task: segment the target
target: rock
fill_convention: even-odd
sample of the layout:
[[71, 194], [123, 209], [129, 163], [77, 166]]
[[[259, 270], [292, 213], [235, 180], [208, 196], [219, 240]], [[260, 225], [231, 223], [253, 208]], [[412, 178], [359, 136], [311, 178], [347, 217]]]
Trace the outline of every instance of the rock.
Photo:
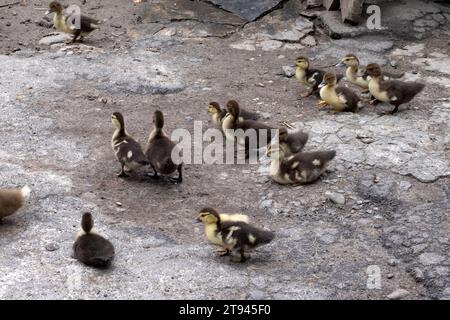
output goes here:
[[63, 43], [71, 39], [71, 38], [69, 35], [60, 33], [62, 34], [53, 35], [42, 38], [39, 42], [40, 45], [47, 45], [49, 46], [54, 44]]
[[266, 200], [264, 200], [261, 202], [259, 207], [262, 209], [267, 210], [269, 210], [273, 208], [274, 201], [270, 199]]
[[253, 290], [248, 293], [248, 299], [251, 300], [265, 300], [266, 298], [266, 293], [260, 290], [259, 290], [255, 289], [257, 290]]
[[346, 197], [342, 194], [333, 192], [326, 192], [326, 196], [333, 202], [337, 204], [344, 205], [346, 201], [345, 198]]
[[264, 51], [272, 51], [277, 49], [281, 47], [284, 44], [280, 41], [272, 40], [267, 40], [265, 41], [260, 42], [262, 43], [257, 44], [257, 47], [259, 47]]
[[45, 245], [45, 248], [46, 250], [51, 252], [54, 251], [58, 250], [60, 248], [58, 244], [54, 243], [49, 243]]
[[342, 20], [349, 23], [353, 24], [357, 24], [360, 22], [362, 13], [363, 5], [363, 0], [340, 0], [341, 14]]
[[289, 66], [282, 66], [282, 69], [285, 76], [289, 78], [295, 75], [296, 69], [295, 67]]
[[421, 282], [425, 279], [423, 271], [419, 268], [414, 268], [413, 272], [412, 270], [412, 275], [416, 282]]
[[442, 256], [435, 253], [429, 252], [425, 253], [423, 253], [419, 256], [419, 260], [421, 264], [426, 265], [433, 265], [438, 264], [445, 260], [446, 259]]
[[316, 41], [314, 37], [310, 35], [307, 36], [300, 41], [301, 43], [302, 44], [308, 46], [314, 46], [316, 45]]
[[333, 10], [338, 10], [340, 7], [340, 0], [323, 0], [323, 5], [328, 11]]
[[306, 7], [307, 9], [314, 8], [322, 6], [323, 3], [321, 2], [324, 0], [306, 0]]
[[240, 50], [255, 51], [256, 49], [256, 45], [254, 40], [245, 40], [241, 41], [230, 44], [230, 47], [234, 49]]
[[388, 295], [387, 296], [388, 299], [393, 300], [398, 300], [404, 298], [410, 294], [407, 290], [402, 289], [398, 289]]
[[336, 11], [325, 11], [321, 13], [320, 12], [319, 17], [320, 21], [324, 24], [326, 30], [329, 36], [335, 39], [355, 37], [367, 34], [369, 31], [367, 27], [362, 25], [358, 26], [350, 26], [342, 22], [340, 12]]

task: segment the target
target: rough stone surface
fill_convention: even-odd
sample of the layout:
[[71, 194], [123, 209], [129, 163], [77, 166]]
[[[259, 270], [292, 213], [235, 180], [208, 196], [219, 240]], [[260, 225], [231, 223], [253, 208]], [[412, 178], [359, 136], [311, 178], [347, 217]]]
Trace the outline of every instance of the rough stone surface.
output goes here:
[[409, 293], [407, 290], [402, 289], [398, 289], [387, 296], [388, 299], [393, 300], [398, 300], [406, 297], [410, 294]]
[[271, 9], [279, 4], [282, 0], [260, 0], [256, 1], [238, 0], [206, 0], [226, 10], [234, 13], [244, 19], [248, 21], [252, 21], [256, 19]]

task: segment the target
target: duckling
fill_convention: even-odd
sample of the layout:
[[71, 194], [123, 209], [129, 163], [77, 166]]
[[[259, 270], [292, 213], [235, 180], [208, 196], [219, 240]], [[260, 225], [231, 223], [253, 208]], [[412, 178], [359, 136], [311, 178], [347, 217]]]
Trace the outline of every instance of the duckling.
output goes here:
[[[360, 68], [360, 62], [356, 55], [352, 54], [347, 54], [335, 67], [347, 67], [346, 72], [346, 77], [348, 81], [364, 89], [363, 92], [363, 96], [368, 95], [369, 91], [368, 87], [370, 78], [366, 75], [363, 74], [364, 70]], [[385, 80], [401, 78], [405, 73], [397, 74], [389, 73], [385, 72], [384, 75]]]
[[[227, 113], [225, 109], [221, 109], [220, 105], [216, 102], [210, 102], [208, 106], [208, 112], [211, 113], [212, 119], [214, 123], [218, 128], [222, 129], [222, 122]], [[241, 109], [240, 117], [239, 119], [240, 121], [245, 120], [255, 120], [259, 119], [260, 115], [257, 113], [252, 112]]]
[[289, 133], [287, 129], [283, 127], [281, 127], [278, 132], [279, 136], [279, 143], [283, 145], [288, 155], [302, 151], [304, 147], [308, 140], [309, 136], [307, 133], [301, 131], [293, 132]]
[[[99, 28], [99, 21], [95, 19], [80, 14], [79, 19], [79, 27], [72, 23], [68, 19], [72, 17], [65, 17], [63, 13], [63, 7], [60, 3], [56, 1], [52, 1], [49, 5], [49, 9], [45, 14], [55, 13], [53, 18], [53, 22], [56, 29], [61, 32], [72, 34], [73, 36], [71, 43], [74, 43], [79, 37], [81, 42], [84, 37], [93, 31]], [[76, 17], [75, 22], [78, 23], [78, 17]]]
[[234, 252], [239, 254], [237, 260], [232, 255], [231, 260], [237, 262], [245, 262], [246, 260], [245, 251], [270, 243], [274, 238], [274, 233], [254, 227], [243, 221], [222, 221], [219, 213], [215, 209], [206, 207], [200, 210], [197, 218], [206, 225], [215, 225], [214, 230], [215, 238], [220, 239], [220, 245], [230, 252]]
[[172, 156], [173, 149], [177, 147], [175, 143], [170, 140], [163, 130], [164, 122], [164, 117], [162, 111], [156, 110], [153, 115], [153, 123], [154, 127], [150, 134], [146, 145], [144, 151], [149, 160], [154, 173], [151, 177], [157, 178], [159, 173], [163, 175], [170, 175], [176, 171], [178, 171], [178, 178], [169, 177], [169, 181], [176, 183], [182, 183], [182, 163], [174, 163]]
[[116, 129], [112, 137], [111, 144], [113, 150], [117, 158], [121, 164], [121, 170], [117, 177], [126, 177], [128, 176], [125, 171], [125, 166], [131, 171], [139, 168], [145, 165], [151, 164], [143, 152], [141, 145], [137, 142], [126, 132], [125, 128], [124, 119], [122, 114], [118, 112], [114, 112], [111, 117], [111, 120]]
[[302, 152], [290, 155], [291, 156], [286, 157], [286, 148], [281, 144], [272, 144], [268, 146], [267, 155], [271, 156], [270, 175], [274, 181], [280, 184], [307, 184], [316, 181], [326, 169], [327, 164], [335, 157], [336, 153], [334, 150], [330, 151]]
[[362, 105], [359, 97], [350, 89], [342, 86], [336, 87], [337, 80], [335, 75], [331, 73], [326, 73], [323, 80], [319, 86], [320, 90], [320, 97], [325, 103], [334, 107], [334, 112], [356, 112]]
[[371, 94], [378, 100], [389, 103], [395, 106], [391, 114], [393, 114], [397, 112], [400, 105], [411, 101], [418, 93], [422, 91], [425, 85], [421, 83], [398, 81], [400, 80], [384, 80], [382, 71], [378, 64], [369, 64], [366, 68], [365, 74], [369, 75], [372, 78], [369, 82], [369, 89]]
[[0, 224], [2, 223], [2, 219], [13, 214], [19, 210], [29, 198], [31, 190], [28, 186], [25, 186], [20, 189], [0, 189]]
[[114, 258], [115, 252], [113, 244], [110, 241], [99, 235], [93, 227], [94, 223], [91, 213], [83, 213], [81, 224], [81, 229], [77, 237], [73, 246], [73, 257], [79, 261], [87, 265], [98, 268], [105, 268], [109, 266]]
[[[223, 247], [221, 248], [214, 251], [220, 254], [222, 256], [230, 254], [230, 251], [222, 246], [224, 246], [222, 239], [217, 237], [217, 225], [214, 223], [208, 223], [210, 222], [207, 218], [202, 222], [204, 222], [205, 229], [205, 233], [207, 238], [211, 243]], [[238, 221], [242, 222], [249, 223], [249, 218], [247, 215], [239, 214], [231, 214], [221, 213], [220, 218], [222, 222]], [[197, 219], [198, 223], [202, 221], [200, 214]]]
[[[227, 109], [228, 113], [224, 119], [222, 125], [223, 132], [225, 133], [226, 138], [234, 143], [236, 137], [233, 130], [237, 130], [242, 129], [245, 133], [249, 130], [255, 130], [257, 139], [256, 143], [256, 147], [260, 148], [266, 145], [271, 141], [272, 137], [272, 132], [271, 132], [273, 128], [257, 121], [253, 120], [239, 120], [240, 116], [240, 108], [238, 103], [234, 100], [230, 100], [227, 104]], [[249, 146], [250, 141], [248, 136], [244, 136], [246, 137], [237, 140], [238, 143], [246, 147], [246, 152], [248, 152]]]
[[[305, 93], [300, 96], [304, 98], [308, 97], [314, 93], [318, 93], [318, 87], [320, 83], [321, 83], [326, 72], [322, 70], [318, 69], [313, 69], [309, 68], [311, 63], [307, 57], [298, 57], [295, 61], [296, 67], [296, 71], [295, 76], [298, 81], [310, 88], [310, 91]], [[343, 76], [339, 74], [337, 81], [339, 81]]]

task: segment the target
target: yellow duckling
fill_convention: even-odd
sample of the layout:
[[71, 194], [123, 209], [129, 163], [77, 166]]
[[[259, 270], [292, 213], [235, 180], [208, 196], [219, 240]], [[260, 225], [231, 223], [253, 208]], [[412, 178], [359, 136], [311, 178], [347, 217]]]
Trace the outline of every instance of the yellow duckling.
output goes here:
[[254, 227], [245, 222], [239, 221], [222, 221], [219, 213], [215, 209], [206, 207], [200, 210], [197, 218], [206, 224], [215, 224], [215, 237], [221, 240], [221, 245], [229, 252], [238, 253], [237, 259], [231, 255], [231, 260], [237, 262], [245, 262], [246, 260], [245, 251], [253, 249], [262, 245], [270, 243], [274, 238], [274, 233]]

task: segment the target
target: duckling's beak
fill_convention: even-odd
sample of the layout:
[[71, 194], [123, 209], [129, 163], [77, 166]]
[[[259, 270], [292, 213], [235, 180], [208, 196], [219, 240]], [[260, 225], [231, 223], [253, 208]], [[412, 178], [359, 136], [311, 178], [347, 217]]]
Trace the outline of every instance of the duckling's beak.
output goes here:
[[46, 16], [47, 15], [51, 13], [50, 10], [47, 10], [44, 15]]
[[344, 62], [342, 61], [340, 61], [337, 65], [336, 63], [336, 67], [345, 67], [346, 66]]
[[202, 222], [200, 218], [198, 216], [195, 220], [195, 223], [201, 223]]
[[318, 88], [322, 88], [328, 84], [324, 81], [323, 81], [319, 84]]

